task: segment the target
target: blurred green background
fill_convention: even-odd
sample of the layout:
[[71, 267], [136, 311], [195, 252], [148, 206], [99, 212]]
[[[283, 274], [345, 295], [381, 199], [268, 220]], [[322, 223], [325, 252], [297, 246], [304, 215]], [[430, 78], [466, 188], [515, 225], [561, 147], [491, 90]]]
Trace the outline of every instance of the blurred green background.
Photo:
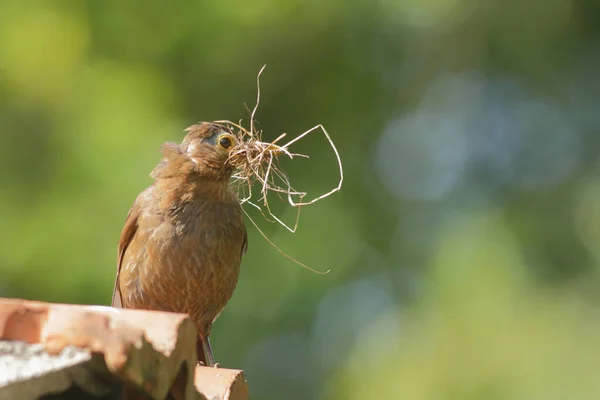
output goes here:
[[[160, 143], [181, 140], [184, 128], [200, 120], [247, 119], [256, 95], [255, 77], [263, 63], [262, 100], [257, 119], [266, 140], [285, 132], [294, 136], [321, 122], [335, 140], [344, 161], [346, 179], [342, 191], [302, 211], [300, 227], [294, 235], [250, 212], [269, 237], [290, 255], [314, 268], [332, 271], [323, 277], [306, 271], [277, 253], [249, 224], [250, 245], [236, 293], [214, 328], [212, 338], [217, 358], [224, 366], [246, 369], [253, 399], [600, 399], [600, 295], [600, 170], [600, 3], [596, 0], [415, 0], [345, 1], [227, 0], [208, 2], [7, 0], [0, 3], [0, 295], [69, 303], [109, 304], [115, 275], [116, 247], [126, 214], [136, 195], [151, 182], [148, 174], [160, 159]], [[284, 164], [297, 188], [316, 195], [337, 183], [335, 158], [323, 137], [315, 134], [301, 141], [296, 148], [312, 157]], [[294, 219], [294, 209], [278, 207], [287, 222]]]

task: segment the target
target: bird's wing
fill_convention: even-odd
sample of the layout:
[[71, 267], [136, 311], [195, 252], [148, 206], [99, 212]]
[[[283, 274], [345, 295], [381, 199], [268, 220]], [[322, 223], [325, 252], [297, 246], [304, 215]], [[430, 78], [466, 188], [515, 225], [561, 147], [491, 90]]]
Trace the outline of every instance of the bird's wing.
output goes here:
[[111, 302], [112, 307], [122, 308], [122, 303], [121, 294], [119, 288], [119, 275], [124, 254], [129, 244], [133, 238], [138, 228], [138, 219], [140, 211], [136, 201], [130, 210], [127, 216], [124, 228], [122, 230], [118, 246], [118, 251], [117, 270], [113, 292], [112, 303]]
[[241, 251], [241, 257], [247, 253], [248, 245], [248, 240], [247, 231], [244, 225], [244, 236]]

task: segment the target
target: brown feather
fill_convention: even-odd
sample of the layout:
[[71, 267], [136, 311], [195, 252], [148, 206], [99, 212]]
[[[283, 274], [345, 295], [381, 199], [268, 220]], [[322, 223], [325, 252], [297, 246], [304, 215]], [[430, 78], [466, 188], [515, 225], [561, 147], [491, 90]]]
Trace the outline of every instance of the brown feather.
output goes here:
[[118, 252], [117, 269], [111, 305], [114, 307], [122, 307], [121, 293], [119, 287], [119, 275], [124, 254], [138, 227], [137, 220], [139, 214], [139, 210], [136, 202], [129, 211], [126, 220], [125, 225], [121, 233], [121, 234], [118, 246]]
[[[200, 338], [208, 338], [213, 323], [231, 297], [237, 283], [241, 259], [247, 248], [247, 236], [242, 210], [236, 195], [228, 184], [233, 168], [227, 163], [228, 153], [214, 143], [215, 134], [225, 131], [220, 126], [212, 124], [199, 124], [188, 128], [188, 133], [180, 145], [168, 143], [162, 147], [163, 158], [151, 174], [155, 182], [138, 196], [128, 215], [118, 246], [117, 274], [113, 294], [113, 306], [184, 313], [188, 313], [196, 325]], [[201, 346], [198, 350], [198, 359], [203, 352]]]

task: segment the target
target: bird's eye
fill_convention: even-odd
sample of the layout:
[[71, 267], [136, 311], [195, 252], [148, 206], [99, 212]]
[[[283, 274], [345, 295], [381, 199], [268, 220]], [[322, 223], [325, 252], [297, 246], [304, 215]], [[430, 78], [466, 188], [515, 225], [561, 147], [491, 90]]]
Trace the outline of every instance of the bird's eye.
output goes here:
[[233, 141], [230, 135], [224, 134], [225, 135], [221, 135], [218, 139], [218, 145], [224, 149], [228, 149], [233, 146]]

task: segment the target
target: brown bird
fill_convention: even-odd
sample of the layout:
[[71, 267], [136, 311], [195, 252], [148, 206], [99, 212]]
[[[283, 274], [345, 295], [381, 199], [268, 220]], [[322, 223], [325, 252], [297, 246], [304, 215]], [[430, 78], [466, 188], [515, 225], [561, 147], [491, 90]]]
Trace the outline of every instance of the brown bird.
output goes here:
[[187, 134], [181, 144], [165, 143], [161, 149], [164, 157], [150, 175], [154, 180], [153, 184], [139, 194], [127, 216], [118, 247], [117, 273], [112, 302], [113, 307], [117, 307], [187, 313], [195, 323], [199, 334], [197, 349], [198, 360], [209, 366], [216, 366], [209, 339], [212, 325], [230, 299], [237, 284], [241, 260], [247, 249], [247, 236], [242, 210], [237, 197], [229, 184], [234, 168], [227, 162], [229, 153], [236, 144], [236, 137], [227, 128], [211, 123], [200, 123], [186, 129]]

